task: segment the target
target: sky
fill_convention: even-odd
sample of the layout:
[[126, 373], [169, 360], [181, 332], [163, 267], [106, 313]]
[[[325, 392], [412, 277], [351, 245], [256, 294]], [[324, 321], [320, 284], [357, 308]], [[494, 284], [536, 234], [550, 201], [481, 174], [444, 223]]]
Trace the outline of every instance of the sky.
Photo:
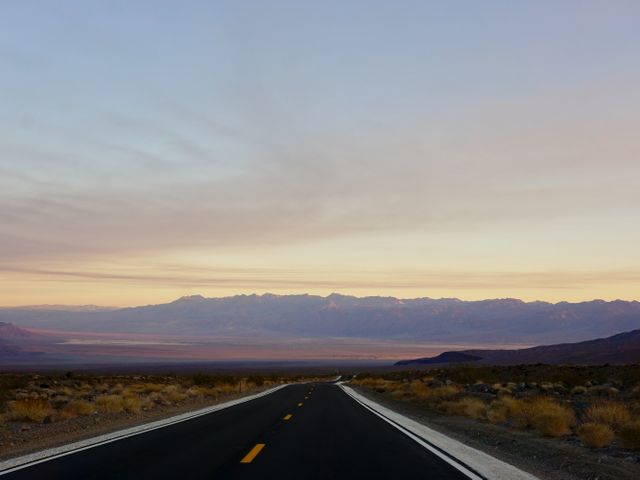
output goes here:
[[529, 300], [639, 299], [640, 286], [640, 2], [634, 1], [250, 1], [60, 1], [6, 0], [0, 3], [0, 305], [51, 304], [136, 305], [169, 301], [183, 295], [221, 296], [256, 292], [452, 297], [467, 299], [514, 297]]

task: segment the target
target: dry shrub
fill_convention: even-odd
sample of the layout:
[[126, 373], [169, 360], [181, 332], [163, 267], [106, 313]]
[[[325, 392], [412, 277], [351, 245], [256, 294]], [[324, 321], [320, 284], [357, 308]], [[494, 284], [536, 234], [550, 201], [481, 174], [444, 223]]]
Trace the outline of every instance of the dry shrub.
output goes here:
[[186, 391], [186, 395], [190, 397], [199, 397], [203, 395], [202, 388], [197, 386], [192, 386]]
[[225, 395], [229, 395], [235, 393], [239, 391], [239, 386], [226, 383], [225, 384], [221, 384], [216, 386], [216, 387], [220, 394]]
[[79, 416], [87, 416], [92, 414], [95, 410], [94, 405], [89, 402], [82, 400], [76, 400], [67, 404], [62, 412], [64, 416], [65, 415], [71, 415], [67, 418], [71, 418]]
[[583, 395], [587, 392], [587, 388], [583, 386], [576, 386], [571, 389], [571, 395]]
[[575, 415], [572, 409], [545, 398], [539, 398], [528, 404], [525, 410], [527, 418], [527, 423], [542, 436], [557, 437], [569, 434], [571, 432], [571, 428], [575, 423]]
[[463, 390], [459, 387], [454, 385], [445, 385], [431, 390], [430, 399], [437, 401], [449, 399], [459, 394]]
[[579, 437], [584, 445], [590, 448], [601, 448], [610, 444], [614, 437], [614, 431], [607, 425], [596, 423], [585, 423], [579, 428], [578, 433]]
[[619, 429], [618, 435], [621, 445], [625, 448], [637, 450], [640, 450], [640, 420], [635, 420], [624, 425]]
[[499, 423], [505, 421], [509, 416], [509, 409], [501, 399], [499, 400], [495, 400], [491, 403], [487, 409], [486, 414], [487, 419], [492, 423]]
[[146, 383], [144, 384], [143, 385], [143, 391], [147, 393], [160, 392], [164, 387], [164, 385], [160, 384], [150, 383]]
[[188, 396], [181, 391], [181, 387], [177, 385], [169, 385], [164, 388], [162, 392], [162, 397], [171, 403], [178, 403], [184, 400]]
[[466, 397], [455, 401], [447, 401], [442, 403], [442, 409], [447, 413], [456, 415], [460, 415], [476, 419], [484, 418], [487, 410], [486, 405], [479, 399], [470, 397]]
[[516, 422], [516, 426], [520, 428], [525, 428], [529, 426], [527, 411], [528, 411], [527, 403], [525, 401], [508, 396], [502, 396], [499, 400], [492, 402], [492, 408], [495, 412], [496, 418], [501, 414], [497, 412], [502, 412], [508, 418], [514, 418]]
[[24, 398], [16, 400], [11, 404], [9, 415], [13, 419], [40, 423], [48, 416], [52, 414], [52, 408], [49, 402], [43, 398], [32, 398]]
[[410, 385], [410, 391], [417, 399], [422, 400], [429, 398], [431, 393], [431, 389], [425, 385], [422, 381], [418, 380], [414, 380]]
[[219, 396], [219, 392], [215, 387], [209, 388], [199, 387], [201, 395], [208, 398], [212, 398], [214, 399], [218, 397]]
[[98, 410], [104, 413], [120, 413], [124, 410], [123, 399], [120, 395], [102, 395], [96, 398], [96, 406]]
[[630, 421], [631, 417], [630, 413], [626, 406], [620, 403], [612, 402], [601, 402], [592, 405], [588, 408], [585, 414], [585, 418], [587, 422], [604, 424], [616, 429]]
[[129, 413], [136, 414], [140, 413], [141, 405], [139, 397], [131, 395], [122, 398], [122, 407], [125, 412]]

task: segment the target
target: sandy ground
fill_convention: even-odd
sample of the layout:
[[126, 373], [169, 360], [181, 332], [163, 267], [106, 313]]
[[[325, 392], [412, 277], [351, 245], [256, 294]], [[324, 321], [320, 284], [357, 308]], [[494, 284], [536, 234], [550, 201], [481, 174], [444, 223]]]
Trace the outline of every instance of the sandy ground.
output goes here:
[[582, 447], [576, 439], [545, 439], [528, 432], [512, 430], [499, 426], [462, 417], [442, 415], [409, 403], [394, 400], [384, 395], [359, 387], [351, 386], [360, 393], [410, 418], [481, 451], [507, 462], [535, 475], [544, 480], [640, 480], [640, 454], [623, 451], [614, 447], [592, 450]]

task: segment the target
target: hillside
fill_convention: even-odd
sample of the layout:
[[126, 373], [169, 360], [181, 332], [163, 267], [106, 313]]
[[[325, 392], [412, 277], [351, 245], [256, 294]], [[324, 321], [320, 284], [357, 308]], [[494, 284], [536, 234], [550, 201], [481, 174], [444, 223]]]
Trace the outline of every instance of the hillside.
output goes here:
[[628, 364], [640, 362], [640, 329], [608, 337], [582, 342], [541, 346], [516, 350], [485, 350], [477, 349], [453, 352], [445, 352], [437, 356], [397, 362], [396, 365], [419, 365], [457, 363], [512, 364], [535, 364], [539, 363], [550, 364]]

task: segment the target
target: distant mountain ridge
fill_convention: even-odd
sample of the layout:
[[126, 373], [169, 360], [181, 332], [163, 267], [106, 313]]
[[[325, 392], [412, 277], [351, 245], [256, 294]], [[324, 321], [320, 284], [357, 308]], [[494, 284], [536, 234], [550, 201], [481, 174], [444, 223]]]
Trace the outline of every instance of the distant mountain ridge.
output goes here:
[[540, 346], [525, 349], [511, 350], [483, 350], [479, 349], [444, 352], [438, 356], [399, 361], [394, 365], [431, 365], [451, 363], [515, 364], [533, 364], [537, 363], [554, 364], [625, 364], [640, 363], [640, 329], [622, 333], [607, 338], [603, 338], [582, 342]]
[[24, 327], [42, 329], [95, 332], [151, 333], [177, 335], [282, 335], [315, 337], [380, 338], [437, 342], [457, 342], [534, 344], [578, 341], [607, 336], [640, 328], [640, 303], [636, 301], [594, 301], [575, 303], [522, 302], [516, 299], [501, 299], [474, 301], [423, 298], [403, 299], [392, 297], [358, 297], [334, 294], [325, 297], [314, 295], [242, 295], [220, 298], [208, 298], [198, 295], [184, 297], [165, 304], [107, 310], [24, 308], [0, 308], [0, 320]]

